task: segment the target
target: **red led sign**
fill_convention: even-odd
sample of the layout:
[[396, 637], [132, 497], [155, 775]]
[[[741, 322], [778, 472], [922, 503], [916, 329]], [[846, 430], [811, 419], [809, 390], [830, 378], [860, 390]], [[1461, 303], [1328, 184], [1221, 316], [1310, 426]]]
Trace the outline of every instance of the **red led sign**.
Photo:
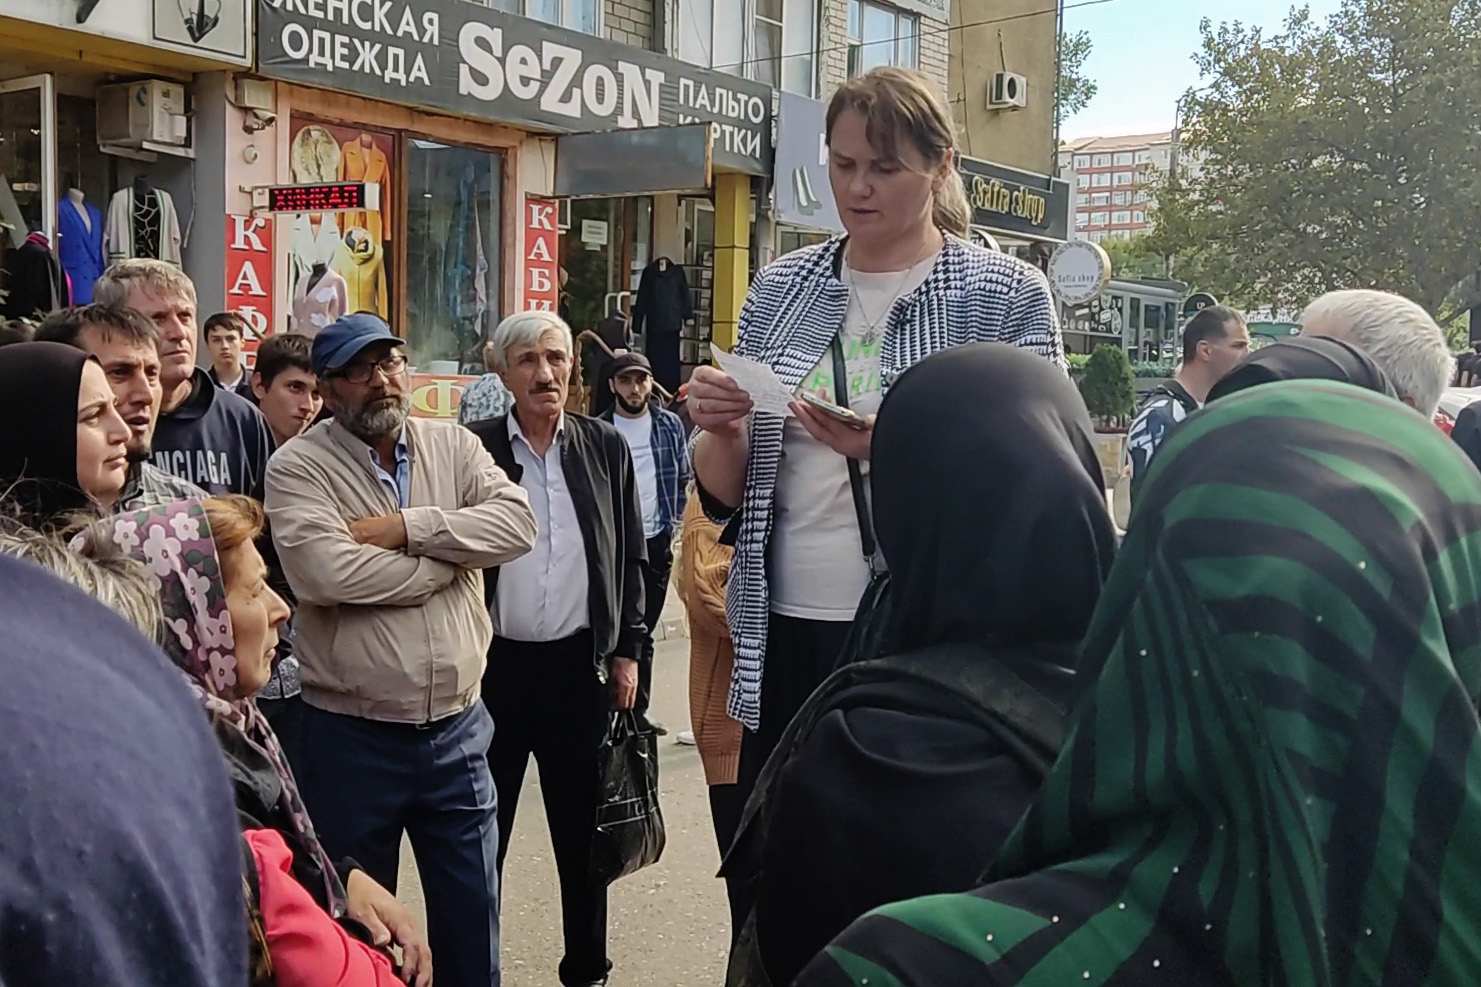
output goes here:
[[360, 182], [326, 183], [264, 186], [253, 190], [254, 210], [259, 212], [282, 213], [321, 213], [354, 210], [375, 210], [379, 208], [379, 186]]

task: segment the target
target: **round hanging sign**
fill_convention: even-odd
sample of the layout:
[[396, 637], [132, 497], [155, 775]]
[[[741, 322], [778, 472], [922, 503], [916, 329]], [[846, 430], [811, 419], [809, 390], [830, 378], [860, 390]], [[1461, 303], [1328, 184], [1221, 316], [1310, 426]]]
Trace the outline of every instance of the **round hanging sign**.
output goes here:
[[1076, 305], [1088, 303], [1101, 295], [1111, 278], [1111, 262], [1105, 251], [1097, 244], [1087, 241], [1070, 241], [1060, 245], [1049, 258], [1047, 276], [1053, 293], [1063, 304]]

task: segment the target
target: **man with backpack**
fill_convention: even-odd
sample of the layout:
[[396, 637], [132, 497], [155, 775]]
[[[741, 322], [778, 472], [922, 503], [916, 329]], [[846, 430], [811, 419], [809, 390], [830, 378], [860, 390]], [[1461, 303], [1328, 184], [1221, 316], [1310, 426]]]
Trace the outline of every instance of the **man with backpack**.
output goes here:
[[1243, 315], [1232, 308], [1216, 305], [1201, 310], [1188, 321], [1182, 332], [1182, 362], [1171, 380], [1154, 388], [1140, 409], [1128, 432], [1126, 461], [1129, 468], [1129, 481], [1134, 486], [1145, 472], [1156, 449], [1176, 424], [1201, 407], [1213, 385], [1243, 360], [1250, 350], [1250, 335]]

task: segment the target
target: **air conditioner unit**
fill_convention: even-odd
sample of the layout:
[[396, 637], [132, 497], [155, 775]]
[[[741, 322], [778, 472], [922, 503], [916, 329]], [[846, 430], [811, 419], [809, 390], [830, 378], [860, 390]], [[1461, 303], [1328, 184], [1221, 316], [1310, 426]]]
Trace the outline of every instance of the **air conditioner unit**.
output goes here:
[[136, 82], [98, 87], [96, 100], [98, 141], [100, 145], [140, 147], [150, 144], [185, 146], [190, 142], [185, 89], [182, 84], [157, 80], [145, 80]]
[[1019, 108], [1027, 106], [1028, 94], [1028, 81], [1025, 76], [1008, 72], [999, 72], [993, 76], [988, 93], [988, 107], [993, 108]]

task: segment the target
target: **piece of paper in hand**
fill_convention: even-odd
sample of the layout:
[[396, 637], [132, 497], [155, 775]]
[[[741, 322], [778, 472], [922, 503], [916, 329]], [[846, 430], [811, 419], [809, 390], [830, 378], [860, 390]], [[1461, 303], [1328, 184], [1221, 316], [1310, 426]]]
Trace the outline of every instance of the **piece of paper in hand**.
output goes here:
[[788, 418], [792, 414], [789, 405], [796, 400], [794, 395], [776, 376], [772, 369], [765, 364], [729, 353], [712, 345], [711, 351], [719, 368], [735, 380], [739, 387], [750, 395], [756, 411]]

